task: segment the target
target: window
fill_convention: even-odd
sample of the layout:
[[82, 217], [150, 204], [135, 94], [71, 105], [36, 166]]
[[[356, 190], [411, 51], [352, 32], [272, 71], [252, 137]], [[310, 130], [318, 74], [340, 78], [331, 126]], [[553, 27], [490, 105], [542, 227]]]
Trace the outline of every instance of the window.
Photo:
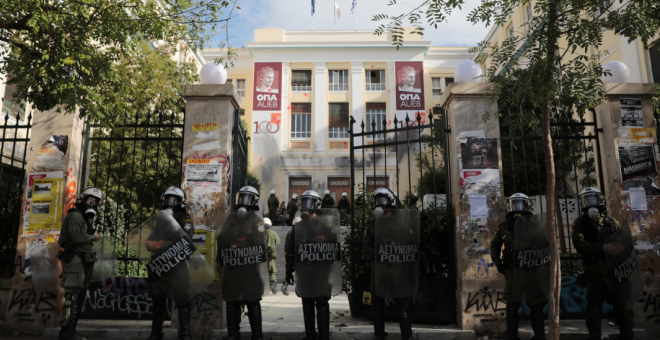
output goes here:
[[511, 25], [508, 30], [507, 34], [508, 34], [507, 38], [510, 38], [515, 36], [514, 28], [513, 25]]
[[227, 79], [226, 84], [233, 84], [233, 80], [231, 79]]
[[311, 103], [292, 103], [291, 126], [291, 139], [307, 139], [311, 138]]
[[450, 83], [454, 83], [454, 78], [445, 78], [445, 90], [449, 85]]
[[[372, 132], [372, 123], [375, 122], [375, 131], [379, 131], [383, 129], [383, 121], [386, 120], [386, 103], [366, 103], [366, 120], [367, 132]], [[374, 137], [380, 140], [384, 138], [383, 134], [378, 134]]]
[[329, 103], [329, 138], [334, 139], [341, 139], [348, 138], [349, 110], [348, 103]]
[[533, 20], [532, 5], [531, 7], [531, 4], [525, 7], [526, 16], [525, 20], [529, 29], [531, 29]]
[[366, 91], [373, 91], [382, 92], [386, 90], [385, 71], [383, 70], [365, 70], [366, 86]]
[[237, 79], [237, 83], [236, 87], [237, 93], [238, 93], [240, 97], [245, 97], [246, 81], [245, 79]]
[[336, 92], [341, 92], [349, 90], [348, 79], [348, 70], [329, 70], [329, 91]]
[[292, 73], [292, 92], [311, 92], [312, 88], [311, 79], [312, 79], [311, 70], [293, 70]]
[[441, 78], [432, 78], [432, 93], [433, 97], [441, 97], [442, 93], [441, 80]]

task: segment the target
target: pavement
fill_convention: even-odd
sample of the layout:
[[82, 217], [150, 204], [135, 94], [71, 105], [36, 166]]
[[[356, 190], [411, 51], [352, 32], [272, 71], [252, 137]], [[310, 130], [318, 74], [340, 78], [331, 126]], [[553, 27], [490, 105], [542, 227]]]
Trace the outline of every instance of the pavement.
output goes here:
[[[294, 287], [290, 287], [288, 296], [282, 294], [278, 283], [278, 295], [267, 295], [262, 301], [262, 311], [264, 340], [303, 339], [304, 329], [301, 299], [295, 295]], [[347, 296], [343, 294], [330, 299], [331, 327], [331, 340], [352, 340], [373, 339], [373, 324], [369, 319], [351, 318]], [[150, 321], [118, 320], [81, 320], [77, 330], [90, 339], [146, 339], [150, 331]], [[455, 325], [435, 325], [413, 324], [415, 339], [462, 340], [477, 340], [477, 335], [472, 331], [461, 330]], [[560, 323], [561, 340], [580, 340], [587, 339], [587, 332], [583, 320], [565, 320]], [[0, 336], [0, 340], [10, 339], [33, 340], [56, 339], [60, 328], [47, 328], [43, 337], [11, 335]], [[386, 327], [390, 340], [399, 339], [400, 335], [398, 323], [387, 321]], [[520, 323], [519, 337], [523, 340], [529, 340], [532, 334], [528, 320]], [[603, 326], [604, 339], [615, 339], [618, 329], [604, 321]], [[176, 340], [178, 330], [170, 328], [170, 323], [166, 322], [164, 326], [165, 340]], [[244, 315], [241, 325], [242, 339], [250, 339], [250, 329], [248, 319]], [[213, 331], [211, 340], [219, 340], [226, 335], [226, 329]], [[636, 330], [635, 340], [647, 339], [644, 330]]]

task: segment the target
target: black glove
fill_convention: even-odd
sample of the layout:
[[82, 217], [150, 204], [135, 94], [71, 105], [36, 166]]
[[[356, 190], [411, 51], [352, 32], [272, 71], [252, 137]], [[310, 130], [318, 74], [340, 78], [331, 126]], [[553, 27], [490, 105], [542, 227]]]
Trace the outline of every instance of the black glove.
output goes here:
[[499, 273], [504, 274], [506, 274], [508, 268], [503, 264], [498, 264], [500, 265], [496, 265], [496, 267]]
[[286, 281], [288, 285], [289, 283], [290, 285], [294, 284], [293, 272], [286, 272], [285, 281]]

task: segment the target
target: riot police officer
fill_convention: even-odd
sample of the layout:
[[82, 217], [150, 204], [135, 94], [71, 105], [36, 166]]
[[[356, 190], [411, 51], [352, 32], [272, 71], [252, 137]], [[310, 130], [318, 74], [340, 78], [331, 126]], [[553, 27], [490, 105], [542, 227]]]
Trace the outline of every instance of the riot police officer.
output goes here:
[[297, 199], [298, 197], [297, 193], [293, 193], [291, 199], [288, 204], [287, 207], [287, 213], [289, 216], [287, 220], [287, 226], [292, 226], [293, 224], [293, 220], [295, 217], [296, 213], [298, 210], [298, 203]]
[[[263, 340], [261, 302], [263, 296], [267, 295], [269, 288], [265, 223], [262, 218], [258, 206], [259, 192], [249, 185], [240, 189], [236, 195], [236, 203], [237, 211], [230, 214], [221, 229], [218, 238], [218, 252], [216, 269], [221, 275], [221, 283], [226, 306], [228, 336], [224, 340], [236, 340], [240, 338], [241, 305], [246, 305], [251, 329], [252, 340]], [[246, 249], [237, 253], [236, 249]]]
[[335, 205], [335, 201], [333, 197], [331, 195], [329, 190], [325, 190], [324, 196], [322, 200], [322, 203], [321, 208], [328, 208], [326, 209], [333, 208]]
[[[521, 302], [514, 293], [514, 271], [519, 269], [514, 269], [514, 244], [516, 225], [516, 220], [522, 216], [529, 216], [533, 215], [531, 201], [525, 194], [519, 193], [515, 193], [506, 201], [506, 220], [498, 226], [497, 231], [491, 243], [490, 251], [492, 260], [498, 271], [505, 276], [505, 283], [504, 298], [506, 302], [506, 322], [507, 326], [506, 337], [507, 340], [518, 340], [519, 310]], [[547, 296], [543, 294], [537, 294], [530, 301], [528, 297], [527, 303], [531, 310], [530, 318], [535, 340], [544, 340], [545, 338], [543, 309], [548, 302]]]
[[379, 261], [377, 261], [377, 247], [383, 246], [378, 241], [383, 240], [390, 245], [394, 245], [395, 241], [387, 241], [393, 237], [398, 237], [397, 243], [419, 245], [419, 212], [415, 210], [417, 218], [412, 222], [417, 226], [408, 224], [406, 214], [409, 210], [397, 210], [396, 198], [393, 192], [386, 188], [378, 188], [372, 194], [375, 219], [370, 220], [367, 224], [363, 241], [363, 247], [366, 256], [372, 259], [371, 287], [370, 285], [375, 338], [381, 340], [386, 337], [384, 315], [385, 304], [384, 299], [392, 296], [382, 296], [388, 291], [390, 295], [393, 290], [398, 290], [402, 287], [408, 288], [408, 294], [404, 293], [393, 299], [396, 306], [402, 339], [407, 340], [413, 338], [411, 317], [409, 301], [418, 289], [418, 270], [419, 266], [417, 248], [415, 247], [414, 261], [410, 263], [399, 263], [406, 266], [398, 266], [394, 263], [381, 263], [391, 270], [389, 274], [382, 275], [386, 278], [380, 278], [377, 283]]
[[616, 220], [608, 216], [605, 204], [604, 196], [598, 188], [588, 187], [581, 192], [578, 200], [581, 210], [581, 216], [574, 221], [573, 225], [572, 240], [577, 252], [583, 255], [585, 272], [587, 279], [587, 298], [588, 302], [585, 320], [589, 333], [589, 339], [594, 340], [601, 338], [601, 313], [604, 300], [613, 305], [615, 317], [620, 329], [620, 339], [633, 339], [634, 335], [632, 322], [627, 312], [622, 309], [616, 296], [614, 278], [608, 266], [605, 253], [614, 253], [622, 251], [613, 244], [604, 244], [607, 239], [622, 227]]
[[277, 294], [276, 285], [276, 275], [277, 271], [276, 262], [277, 256], [276, 245], [280, 243], [280, 239], [276, 232], [271, 229], [272, 223], [269, 218], [264, 218], [264, 222], [266, 229], [266, 235], [267, 255], [269, 275], [270, 286], [271, 292], [275, 295]]
[[268, 217], [272, 220], [277, 221], [277, 212], [280, 205], [280, 203], [277, 197], [276, 196], [276, 192], [275, 190], [271, 190], [270, 196], [267, 201], [268, 205], [269, 212]]
[[61, 285], [65, 290], [65, 300], [61, 322], [60, 340], [85, 340], [88, 339], [76, 332], [76, 327], [89, 283], [93, 275], [94, 265], [96, 258], [95, 253], [91, 252], [92, 246], [99, 238], [97, 231], [93, 229], [93, 222], [99, 206], [103, 201], [103, 192], [95, 187], [86, 187], [81, 192], [76, 200], [75, 207], [69, 210], [63, 222], [58, 243], [64, 250], [60, 255], [62, 267], [62, 278]]
[[[287, 235], [285, 244], [286, 260], [286, 282], [291, 285], [294, 280], [293, 276], [295, 271], [296, 294], [302, 298], [305, 333], [305, 340], [329, 340], [329, 301], [332, 295], [338, 295], [341, 291], [341, 274], [339, 214], [336, 209], [320, 209], [322, 199], [315, 191], [309, 190], [301, 195], [301, 221], [294, 225], [292, 229]], [[318, 338], [315, 329], [315, 308], [318, 328]]]
[[[178, 224], [192, 241], [194, 234], [194, 226], [191, 217], [186, 211], [185, 207], [186, 203], [186, 194], [180, 187], [172, 186], [161, 194], [160, 200], [162, 205], [162, 209], [171, 213]], [[146, 340], [162, 340], [164, 335], [162, 331], [164, 318], [167, 308], [167, 294], [160, 284], [156, 283], [154, 279], [150, 274], [149, 279], [151, 286], [153, 309], [151, 334]], [[190, 307], [189, 302], [183, 303], [177, 305], [180, 326], [179, 335], [179, 339], [191, 339], [190, 330]], [[152, 253], [152, 260], [159, 255], [167, 248], [160, 240], [169, 238], [160, 230], [155, 230], [154, 234], [150, 235], [145, 244], [146, 249]], [[187, 266], [178, 266], [169, 273], [169, 277], [174, 278], [177, 284], [186, 285], [190, 282]], [[190, 297], [182, 297], [181, 301], [189, 300]], [[188, 291], [187, 287], [182, 287], [181, 291]]]
[[342, 225], [345, 225], [346, 220], [350, 214], [351, 207], [350, 206], [350, 202], [347, 197], [347, 193], [343, 192], [341, 198], [338, 203], [338, 210], [339, 210], [342, 221]]

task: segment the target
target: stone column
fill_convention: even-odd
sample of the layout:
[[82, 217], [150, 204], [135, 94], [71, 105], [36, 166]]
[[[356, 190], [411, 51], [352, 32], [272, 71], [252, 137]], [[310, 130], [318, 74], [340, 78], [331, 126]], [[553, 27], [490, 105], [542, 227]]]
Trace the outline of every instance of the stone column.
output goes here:
[[314, 85], [313, 89], [314, 95], [314, 108], [313, 112], [314, 120], [314, 152], [325, 152], [325, 143], [327, 134], [326, 123], [327, 118], [326, 87], [326, 73], [327, 71], [325, 62], [316, 62], [314, 65]]
[[[503, 191], [501, 185], [493, 184], [493, 179], [502, 182], [500, 133], [498, 120], [493, 118], [484, 123], [481, 116], [490, 111], [492, 117], [497, 110], [497, 103], [491, 103], [487, 91], [491, 85], [484, 83], [456, 83], [450, 85], [442, 96], [440, 101], [447, 111], [450, 130], [448, 146], [451, 167], [448, 171], [452, 182], [452, 208], [456, 213], [456, 227], [457, 287], [456, 296], [457, 322], [460, 328], [488, 334], [497, 332], [502, 333], [505, 327], [504, 320], [505, 302], [503, 301], [504, 277], [496, 271], [494, 267], [486, 267], [491, 261], [490, 255], [474, 250], [483, 248], [488, 249], [499, 224], [504, 221]], [[461, 140], [468, 135], [479, 135], [494, 139], [497, 143], [498, 157], [498, 169], [464, 171], [461, 162]], [[470, 195], [487, 195], [488, 217], [481, 219], [471, 219]], [[467, 182], [484, 182], [485, 186], [475, 190]], [[492, 175], [487, 180], [484, 175]]]
[[[660, 184], [659, 175], [636, 177], [647, 181], [630, 181], [623, 185], [621, 174], [619, 146], [646, 146], [653, 149], [654, 161], [656, 169], [659, 159], [655, 120], [653, 114], [652, 98], [655, 93], [655, 84], [627, 83], [608, 83], [603, 85], [606, 93], [606, 101], [597, 107], [598, 126], [603, 129], [600, 135], [600, 149], [606, 199], [609, 215], [621, 222], [628, 221], [633, 237], [638, 257], [638, 264], [643, 276], [644, 292], [639, 302], [634, 306], [635, 324], [636, 328], [645, 328], [648, 334], [660, 334], [660, 324], [656, 323], [657, 318], [655, 310], [648, 307], [657, 305], [657, 297], [660, 293], [660, 257], [658, 253], [660, 210], [660, 203], [657, 189], [651, 188], [649, 178], [656, 187]], [[620, 122], [622, 114], [621, 105], [621, 98], [641, 100], [643, 125], [641, 129], [622, 128]], [[647, 211], [631, 211], [630, 197], [627, 188], [631, 182], [635, 187], [644, 185], [647, 197]], [[630, 159], [644, 158], [641, 152], [636, 158], [634, 154]]]
[[287, 151], [288, 145], [287, 141], [289, 136], [288, 129], [288, 118], [290, 114], [288, 92], [289, 92], [290, 84], [289, 77], [290, 63], [286, 62], [282, 62], [282, 77], [281, 110], [281, 122], [280, 127], [281, 135], [280, 133], [281, 143], [281, 151], [283, 152]]
[[[233, 85], [185, 85], [183, 91], [186, 104], [183, 156], [184, 163], [201, 162], [218, 163], [223, 164], [222, 170], [223, 174], [220, 190], [212, 190], [206, 187], [187, 186], [184, 165], [182, 186], [188, 197], [188, 212], [192, 217], [196, 233], [204, 233], [215, 241], [217, 230], [224, 222], [230, 208], [231, 186], [230, 179], [232, 159], [232, 129], [234, 125], [234, 112], [239, 106], [238, 96]], [[225, 306], [219, 282], [215, 281], [206, 289], [191, 300], [191, 332], [193, 338], [210, 338], [214, 329], [221, 329], [225, 327]], [[211, 255], [206, 257], [214, 268], [216, 250], [214, 244]], [[172, 327], [178, 328], [178, 312], [174, 311], [172, 319]], [[212, 126], [216, 128], [196, 132], [201, 126]]]
[[393, 121], [396, 116], [396, 85], [395, 62], [388, 62], [388, 77], [389, 81], [388, 90], [389, 103], [388, 118]]
[[[364, 89], [364, 68], [362, 62], [351, 62], [351, 113], [358, 125], [363, 121], [364, 117], [363, 113], [364, 111], [364, 101], [363, 97]], [[356, 137], [354, 140], [354, 145], [359, 146], [361, 145], [361, 138]]]
[[[62, 193], [62, 221], [68, 209], [72, 208], [78, 193], [85, 184], [79, 183], [80, 179], [84, 121], [76, 114], [60, 114], [54, 111], [43, 112], [33, 110], [32, 126], [26, 159], [26, 179], [37, 172], [62, 173], [52, 178], [64, 178], [64, 189]], [[59, 230], [33, 230], [23, 229], [24, 221], [29, 223], [29, 216], [23, 215], [20, 224], [11, 226], [18, 229], [18, 236], [15, 274], [11, 283], [11, 291], [1, 291], [2, 307], [6, 308], [5, 327], [7, 331], [22, 334], [42, 335], [46, 328], [59, 327], [64, 300], [64, 290], [60, 287], [48, 292], [36, 292], [32, 287], [31, 275], [25, 270], [27, 255], [33, 246], [42, 242], [54, 242], [59, 236]], [[53, 152], [52, 145], [46, 143], [52, 135], [67, 136], [68, 144], [66, 151]], [[20, 208], [25, 209], [25, 195]], [[45, 145], [42, 153], [37, 152]]]

